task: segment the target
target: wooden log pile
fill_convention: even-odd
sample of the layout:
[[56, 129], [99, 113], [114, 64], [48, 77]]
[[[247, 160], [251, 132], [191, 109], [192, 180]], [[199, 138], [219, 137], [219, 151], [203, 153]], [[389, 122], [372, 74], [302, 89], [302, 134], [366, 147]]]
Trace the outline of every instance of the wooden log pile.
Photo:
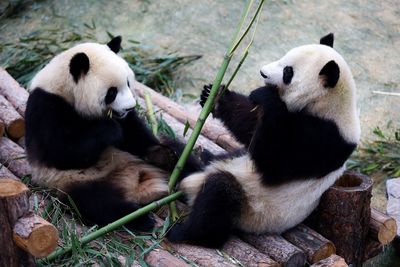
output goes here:
[[[307, 263], [312, 266], [346, 266], [347, 254], [339, 251], [343, 241], [339, 238], [336, 242], [331, 237], [324, 235], [316, 228], [303, 225], [299, 225], [280, 236], [274, 235], [261, 235], [257, 236], [244, 234], [238, 237], [232, 237], [221, 250], [208, 249], [184, 244], [172, 244], [166, 240], [160, 244], [161, 246], [150, 251], [145, 257], [145, 261], [152, 266], [188, 266], [187, 261], [191, 261], [200, 266], [236, 266], [240, 263], [246, 266], [303, 266]], [[6, 137], [0, 138], [0, 161], [3, 165], [0, 169], [0, 177], [9, 177], [8, 181], [13, 181], [30, 173], [30, 167], [25, 158], [23, 137], [11, 136], [7, 127], [11, 120], [0, 117], [0, 130], [3, 121]], [[358, 201], [365, 203], [362, 215], [356, 218], [362, 218], [362, 237], [368, 240], [372, 240], [379, 244], [379, 250], [386, 243], [391, 241], [391, 235], [387, 232], [393, 223], [383, 214], [375, 211], [371, 212], [372, 217], [368, 216], [369, 210], [368, 187], [363, 189], [366, 193], [357, 192], [355, 196], [348, 192], [348, 186], [344, 184], [345, 193], [340, 193], [353, 200], [350, 205], [354, 205]], [[149, 88], [139, 83], [134, 83], [135, 90], [139, 97], [139, 103], [144, 104], [143, 97], [145, 89], [150, 93], [155, 110], [162, 110], [164, 120], [176, 131], [178, 136], [182, 133], [187, 120], [193, 126], [197, 117], [169, 99], [155, 92]], [[232, 136], [213, 119], [209, 118], [206, 123], [199, 141], [196, 145], [207, 149], [213, 153], [220, 153], [224, 151], [230, 151], [241, 146]], [[0, 249], [2, 244], [10, 244], [9, 240], [13, 238], [23, 248], [38, 257], [45, 255], [38, 253], [30, 244], [30, 235], [25, 234], [29, 231], [52, 233], [51, 227], [41, 219], [28, 214], [25, 220], [19, 223], [15, 219], [16, 230], [7, 236], [0, 233]], [[17, 112], [23, 120], [28, 94], [15, 80], [0, 68], [0, 114], [3, 101], [9, 101], [5, 105], [11, 105], [15, 117]], [[32, 259], [18, 256], [17, 260], [24, 260], [29, 265]], [[362, 253], [353, 248], [349, 248], [352, 255]], [[349, 235], [353, 234], [350, 229], [344, 228]], [[369, 249], [366, 242], [364, 252]], [[372, 247], [376, 253], [376, 246]], [[159, 223], [164, 222], [159, 218]], [[22, 225], [24, 230], [19, 230]], [[18, 251], [11, 255], [17, 255]]]

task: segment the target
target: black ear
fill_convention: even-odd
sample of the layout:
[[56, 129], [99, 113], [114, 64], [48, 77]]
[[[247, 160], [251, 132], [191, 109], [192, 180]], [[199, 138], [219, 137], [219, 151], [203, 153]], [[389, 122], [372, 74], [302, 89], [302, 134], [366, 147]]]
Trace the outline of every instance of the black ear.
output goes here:
[[84, 53], [76, 53], [72, 58], [69, 65], [70, 72], [73, 77], [74, 81], [77, 83], [80, 77], [84, 75], [86, 75], [89, 70], [89, 65], [90, 65], [88, 56]]
[[333, 33], [329, 33], [329, 34], [325, 36], [320, 39], [320, 44], [325, 45], [332, 47], [333, 47], [334, 41], [334, 35]]
[[339, 79], [340, 74], [340, 70], [338, 65], [337, 64], [334, 60], [331, 60], [322, 68], [319, 74], [322, 78], [323, 79], [324, 87], [328, 88], [332, 88], [335, 87]]
[[112, 40], [107, 43], [107, 45], [113, 52], [117, 53], [119, 52], [121, 48], [121, 44], [122, 38], [121, 36], [117, 36], [112, 39]]

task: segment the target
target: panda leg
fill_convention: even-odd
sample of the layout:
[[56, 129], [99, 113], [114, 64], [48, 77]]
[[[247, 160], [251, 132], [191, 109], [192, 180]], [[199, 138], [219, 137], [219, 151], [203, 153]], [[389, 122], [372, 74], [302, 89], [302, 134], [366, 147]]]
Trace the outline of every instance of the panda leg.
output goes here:
[[227, 172], [220, 172], [208, 175], [205, 183], [195, 200], [189, 217], [185, 222], [175, 225], [168, 233], [167, 238], [172, 242], [187, 242], [192, 244], [215, 248], [220, 247], [227, 241], [234, 227], [234, 221], [240, 213], [242, 205], [246, 200], [241, 186], [232, 174]]
[[[128, 201], [124, 199], [122, 190], [121, 190], [114, 185], [106, 181], [102, 180], [100, 181], [93, 181], [80, 184], [69, 188], [66, 192], [70, 196], [77, 207], [85, 222], [97, 224], [103, 226], [108, 224], [136, 210], [141, 206], [132, 201]], [[144, 215], [130, 222], [126, 226], [134, 230], [147, 231], [151, 231], [153, 228], [155, 223], [153, 219], [150, 215]]]

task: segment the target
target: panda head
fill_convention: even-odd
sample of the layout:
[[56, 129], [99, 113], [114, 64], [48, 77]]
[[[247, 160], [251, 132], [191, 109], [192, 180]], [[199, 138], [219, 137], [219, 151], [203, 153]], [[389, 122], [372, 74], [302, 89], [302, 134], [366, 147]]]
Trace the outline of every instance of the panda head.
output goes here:
[[62, 97], [76, 109], [80, 114], [90, 117], [98, 117], [105, 116], [111, 110], [114, 117], [123, 117], [136, 106], [136, 102], [131, 89], [135, 77], [133, 72], [129, 67], [126, 61], [121, 58], [117, 54], [121, 46], [121, 37], [118, 36], [112, 39], [109, 43], [105, 45], [94, 43], [88, 43], [80, 44], [72, 48], [65, 51], [54, 58], [35, 76], [31, 83], [30, 89], [39, 88]]
[[344, 94], [353, 94], [355, 90], [354, 82], [349, 67], [340, 54], [333, 49], [333, 43], [334, 37], [332, 33], [320, 39], [320, 44], [304, 45], [291, 50], [279, 60], [262, 67], [260, 72], [266, 84], [271, 84], [278, 88], [283, 101], [287, 104], [288, 108], [293, 111], [300, 110], [319, 101], [329, 97], [331, 99]]
[[278, 88], [281, 99], [285, 102], [288, 109], [293, 112], [305, 110], [316, 116], [335, 121], [341, 130], [343, 135], [349, 140], [358, 140], [360, 134], [358, 116], [356, 111], [355, 96], [356, 87], [350, 69], [345, 61], [340, 54], [333, 49], [334, 37], [332, 33], [320, 39], [320, 44], [314, 44], [297, 47], [291, 50], [279, 60], [262, 67], [260, 73], [267, 85], [272, 85]]

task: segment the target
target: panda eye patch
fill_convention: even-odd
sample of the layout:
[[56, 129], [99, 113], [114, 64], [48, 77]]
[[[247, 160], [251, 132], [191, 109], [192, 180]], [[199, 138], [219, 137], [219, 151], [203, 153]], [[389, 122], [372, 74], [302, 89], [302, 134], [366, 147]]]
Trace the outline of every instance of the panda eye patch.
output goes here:
[[290, 83], [292, 79], [294, 74], [293, 69], [291, 66], [286, 66], [283, 70], [283, 81], [286, 85], [290, 84]]
[[118, 93], [118, 89], [115, 87], [110, 87], [107, 92], [106, 96], [105, 97], [105, 104], [108, 105], [112, 103], [115, 99]]
[[130, 84], [128, 79], [127, 81], [127, 85], [130, 89]]

